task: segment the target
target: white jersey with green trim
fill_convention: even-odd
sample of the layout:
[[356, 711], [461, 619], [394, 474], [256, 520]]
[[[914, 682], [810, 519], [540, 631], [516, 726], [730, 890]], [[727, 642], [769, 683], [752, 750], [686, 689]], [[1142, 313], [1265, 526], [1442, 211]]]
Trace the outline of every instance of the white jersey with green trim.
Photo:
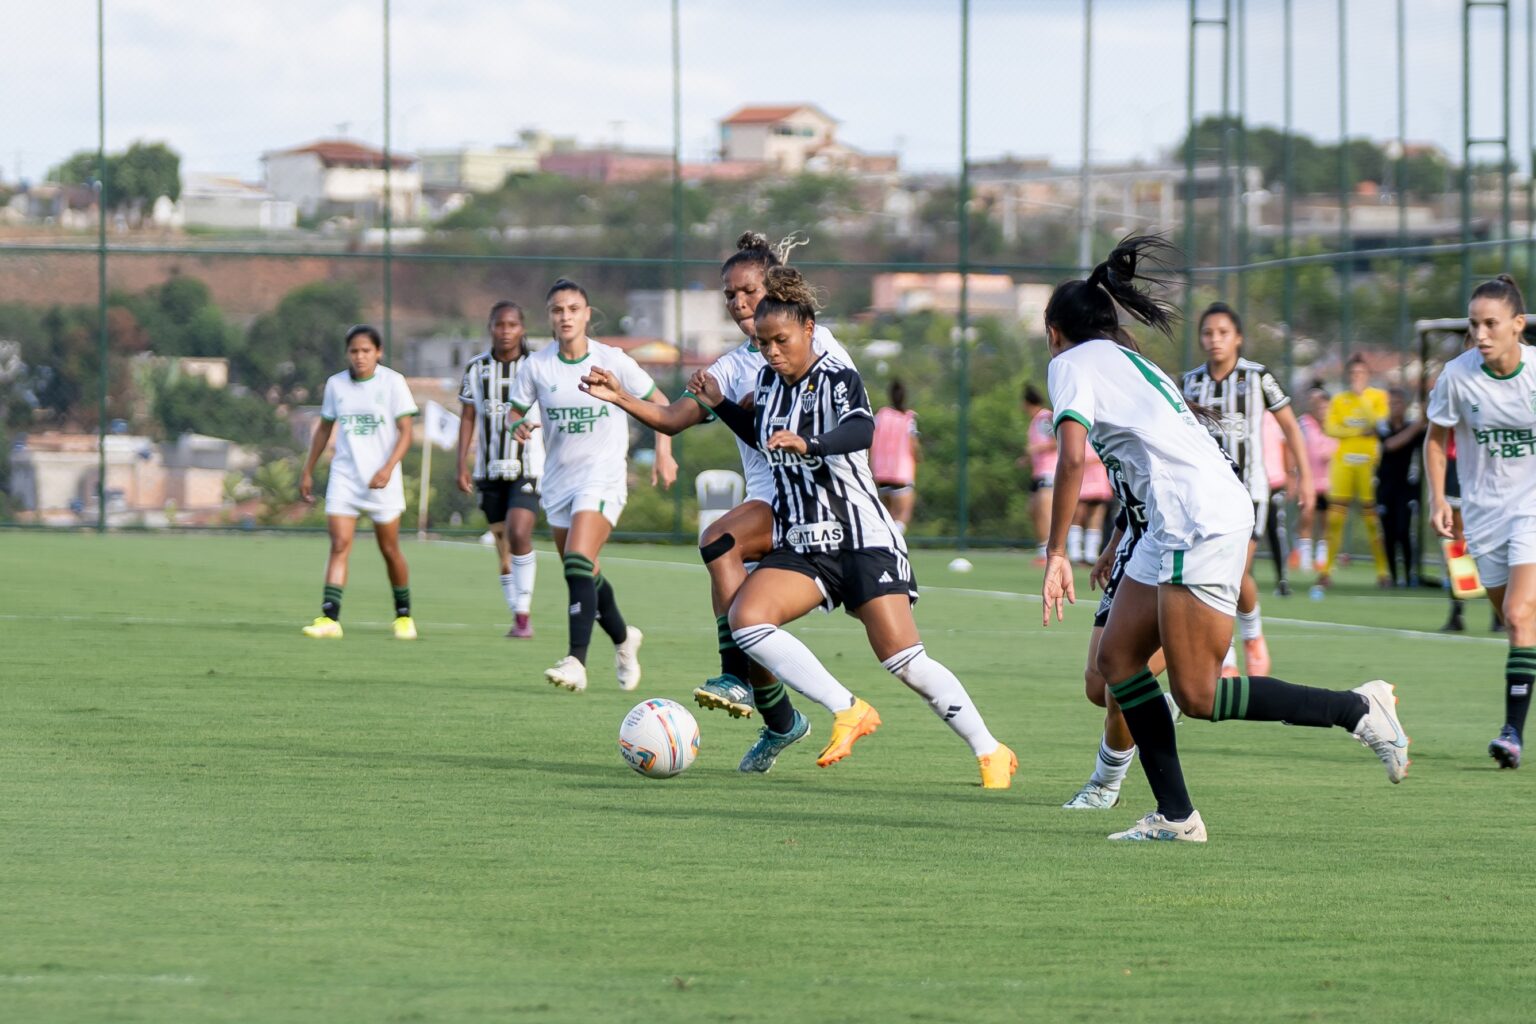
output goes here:
[[[754, 342], [750, 339], [717, 359], [707, 370], [720, 386], [725, 397], [738, 404], [755, 393], [759, 373], [767, 364]], [[736, 439], [746, 483], [746, 500], [756, 500], [771, 503], [774, 492], [773, 472], [765, 456], [760, 451]], [[847, 367], [856, 368], [847, 351], [828, 329], [818, 324], [814, 329], [812, 340], [813, 351], [819, 355], [830, 355]], [[714, 419], [713, 413], [708, 413], [708, 419]]]
[[1520, 345], [1520, 365], [1509, 376], [1497, 377], [1485, 364], [1481, 353], [1471, 348], [1447, 363], [1428, 399], [1427, 416], [1431, 422], [1455, 430], [1456, 466], [1462, 494], [1462, 513], [1467, 541], [1474, 550], [1487, 547], [1508, 533], [1512, 518], [1536, 514], [1536, 353], [1530, 346]]
[[1073, 346], [1051, 360], [1048, 371], [1048, 387], [1056, 427], [1067, 417], [1082, 423], [1106, 468], [1146, 504], [1146, 535], [1165, 550], [1185, 550], [1204, 539], [1253, 529], [1253, 502], [1216, 440], [1189, 410], [1177, 385], [1149, 359], [1108, 339], [1094, 339]]
[[[322, 418], [335, 424], [335, 448], [330, 469], [331, 476], [340, 475], [355, 484], [357, 490], [366, 491], [371, 479], [387, 462], [399, 437], [398, 419], [418, 415], [418, 409], [403, 375], [380, 364], [369, 378], [357, 379], [347, 370], [326, 379], [321, 408]], [[396, 464], [388, 487], [399, 488], [401, 479], [401, 468]]]
[[616, 406], [592, 396], [580, 388], [581, 377], [597, 366], [614, 373], [629, 393], [648, 398], [657, 388], [651, 376], [623, 350], [588, 339], [586, 356], [573, 362], [561, 357], [558, 343], [550, 343], [529, 357], [516, 378], [509, 404], [522, 413], [538, 405], [544, 434], [545, 460], [541, 485], [545, 506], [556, 505], [583, 490], [597, 490], [622, 498], [627, 492], [628, 417]]

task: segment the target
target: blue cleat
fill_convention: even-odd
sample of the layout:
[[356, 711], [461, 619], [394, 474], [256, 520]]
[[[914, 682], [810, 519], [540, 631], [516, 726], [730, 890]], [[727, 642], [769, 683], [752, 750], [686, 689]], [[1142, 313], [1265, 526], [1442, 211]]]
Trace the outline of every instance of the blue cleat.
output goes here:
[[1521, 761], [1521, 740], [1519, 734], [1512, 726], [1505, 725], [1498, 737], [1489, 744], [1488, 752], [1501, 769], [1517, 769]]
[[777, 733], [766, 727], [762, 728], [757, 739], [745, 754], [739, 765], [739, 771], [746, 773], [767, 773], [774, 765], [777, 757], [784, 749], [808, 735], [810, 730], [809, 721], [796, 709], [792, 728], [786, 733]]

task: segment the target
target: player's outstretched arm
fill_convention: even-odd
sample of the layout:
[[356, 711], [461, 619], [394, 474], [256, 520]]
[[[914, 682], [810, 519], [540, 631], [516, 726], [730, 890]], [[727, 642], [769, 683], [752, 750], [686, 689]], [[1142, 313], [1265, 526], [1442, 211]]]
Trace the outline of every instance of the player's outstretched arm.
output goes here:
[[595, 367], [582, 378], [581, 388], [592, 396], [617, 406], [639, 422], [663, 435], [671, 436], [706, 420], [706, 411], [698, 402], [685, 395], [669, 403], [658, 390], [648, 399], [642, 399], [628, 392], [614, 373], [601, 367]]

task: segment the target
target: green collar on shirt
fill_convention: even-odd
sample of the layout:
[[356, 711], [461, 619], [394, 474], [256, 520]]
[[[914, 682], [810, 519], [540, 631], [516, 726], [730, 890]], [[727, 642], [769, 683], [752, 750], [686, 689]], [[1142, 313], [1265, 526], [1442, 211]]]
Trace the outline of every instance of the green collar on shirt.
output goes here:
[[1496, 380], [1510, 380], [1517, 376], [1524, 368], [1524, 361], [1518, 363], [1513, 371], [1506, 374], [1501, 375], [1492, 370], [1486, 362], [1479, 363], [1480, 369], [1489, 377]]
[[354, 375], [353, 376], [349, 370], [349, 377], [353, 382], [360, 383], [371, 381], [376, 376], [376, 372], [367, 377], [359, 378]]
[[570, 365], [574, 365], [579, 364], [589, 358], [591, 354], [590, 344], [587, 351], [582, 357], [575, 359], [568, 359], [562, 354], [557, 351], [557, 358], [563, 363]]

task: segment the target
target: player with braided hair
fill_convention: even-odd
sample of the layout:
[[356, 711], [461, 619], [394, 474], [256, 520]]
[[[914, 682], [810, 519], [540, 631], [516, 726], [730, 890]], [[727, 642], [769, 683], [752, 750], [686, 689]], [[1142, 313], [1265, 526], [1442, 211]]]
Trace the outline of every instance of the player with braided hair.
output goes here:
[[[882, 666], [927, 700], [932, 709], [967, 743], [977, 758], [984, 788], [1007, 789], [1018, 764], [1013, 752], [994, 738], [958, 678], [926, 653], [911, 611], [918, 594], [902, 534], [880, 500], [867, 457], [874, 435], [873, 413], [860, 374], [834, 355], [818, 352], [814, 343], [817, 300], [811, 287], [793, 267], [770, 267], [754, 317], [758, 347], [767, 365], [757, 375], [751, 410], [728, 397], [708, 370], [695, 374], [689, 389], [743, 440], [765, 456], [771, 471], [772, 548], [733, 597], [728, 621], [735, 644], [774, 674], [826, 706], [837, 708], [831, 738], [816, 762], [825, 767], [849, 755], [855, 742], [880, 724], [875, 709], [842, 686], [803, 643], [781, 627], [816, 609], [842, 606], [864, 625], [870, 645]], [[809, 732], [809, 723], [797, 710], [776, 722], [768, 720], [769, 708], [762, 707], [766, 726], [747, 758], [771, 758]]]

